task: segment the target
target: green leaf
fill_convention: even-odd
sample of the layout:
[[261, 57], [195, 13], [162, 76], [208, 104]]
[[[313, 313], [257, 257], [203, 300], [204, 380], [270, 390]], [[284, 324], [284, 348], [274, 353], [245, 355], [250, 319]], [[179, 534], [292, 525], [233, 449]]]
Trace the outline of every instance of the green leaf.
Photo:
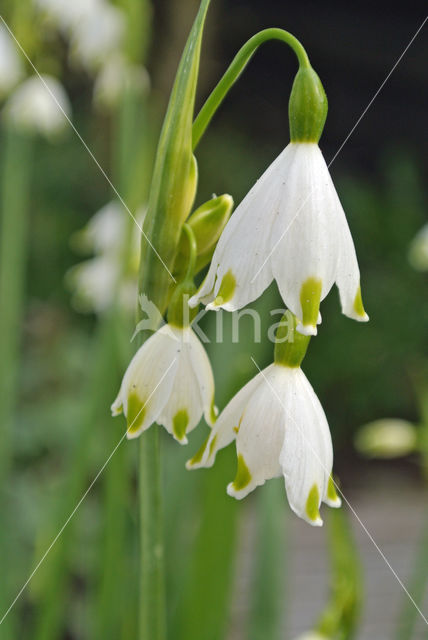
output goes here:
[[192, 125], [203, 27], [210, 0], [203, 0], [193, 26], [181, 59], [160, 137], [155, 164], [144, 230], [146, 237], [142, 237], [140, 290], [144, 293], [157, 305], [161, 312], [165, 312], [168, 300], [170, 285], [175, 283], [171, 273], [183, 223], [189, 215], [196, 191], [197, 174], [196, 165], [192, 152]]

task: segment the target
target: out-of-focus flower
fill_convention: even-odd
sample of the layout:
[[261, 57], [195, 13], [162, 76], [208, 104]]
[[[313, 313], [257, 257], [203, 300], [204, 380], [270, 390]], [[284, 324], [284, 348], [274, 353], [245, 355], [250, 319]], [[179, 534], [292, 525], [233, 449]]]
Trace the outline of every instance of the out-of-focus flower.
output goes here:
[[295, 640], [328, 640], [327, 636], [321, 634], [316, 631], [312, 631], [305, 633], [302, 635], [298, 636]]
[[98, 69], [107, 56], [121, 48], [125, 30], [125, 17], [123, 11], [106, 0], [75, 0], [71, 2], [67, 0], [35, 0], [37, 5], [48, 17], [70, 40], [71, 59], [76, 63], [83, 66], [91, 71]]
[[111, 56], [102, 67], [96, 78], [94, 89], [94, 101], [97, 106], [110, 108], [116, 105], [124, 91], [132, 89], [142, 94], [148, 92], [150, 85], [149, 75], [144, 67], [128, 63], [125, 57], [118, 53]]
[[275, 362], [259, 373], [234, 396], [218, 418], [205, 444], [186, 465], [188, 469], [212, 466], [218, 451], [235, 440], [237, 453], [237, 471], [235, 480], [226, 487], [228, 494], [239, 499], [243, 498], [255, 488], [271, 478], [283, 476], [289, 504], [295, 513], [312, 525], [321, 527], [322, 521], [319, 512], [321, 502], [337, 508], [341, 504], [332, 479], [333, 451], [329, 427], [322, 407], [312, 387], [300, 367], [309, 339], [295, 332], [290, 336], [287, 328], [287, 341], [277, 339], [275, 350]]
[[17, 50], [17, 47], [6, 28], [0, 24], [0, 98], [7, 94], [19, 81], [22, 77], [24, 72], [22, 62]]
[[208, 424], [212, 424], [215, 418], [214, 407], [214, 381], [210, 362], [203, 346], [190, 326], [178, 326], [170, 323], [165, 325], [146, 341], [133, 358], [124, 376], [118, 396], [112, 406], [112, 415], [118, 415], [123, 412], [127, 419], [127, 438], [135, 438], [155, 422], [161, 424], [180, 444], [187, 444], [186, 434], [193, 430], [199, 422], [203, 413]]
[[305, 334], [316, 335], [316, 325], [320, 322], [319, 309], [320, 302], [327, 295], [334, 283], [338, 285], [343, 313], [356, 320], [367, 321], [368, 317], [363, 308], [360, 289], [360, 275], [354, 246], [344, 212], [331, 179], [326, 163], [316, 143], [296, 142], [289, 144], [253, 187], [233, 214], [222, 235], [213, 256], [208, 274], [199, 291], [190, 303], [204, 302], [210, 310], [222, 308], [232, 311], [243, 307], [258, 297], [275, 278], [284, 302], [299, 320], [298, 331]]
[[[95, 214], [83, 230], [74, 235], [73, 245], [80, 250], [86, 252], [93, 251], [96, 255], [91, 259], [87, 260], [72, 267], [66, 275], [68, 285], [74, 292], [72, 302], [79, 311], [102, 313], [109, 309], [115, 299], [119, 295], [119, 305], [128, 310], [135, 309], [137, 297], [137, 287], [139, 256], [140, 229], [133, 221], [129, 221], [128, 214], [117, 201], [112, 201], [106, 205]], [[123, 250], [126, 234], [132, 224], [130, 244], [125, 257]], [[144, 211], [140, 210], [135, 216], [141, 226], [144, 215]], [[122, 264], [126, 257], [126, 265]], [[120, 277], [120, 287], [117, 286]]]
[[409, 261], [413, 268], [419, 271], [428, 271], [428, 224], [425, 224], [417, 234], [410, 245], [409, 254]]
[[358, 451], [368, 457], [385, 458], [396, 458], [408, 455], [416, 450], [418, 437], [416, 426], [407, 421], [394, 418], [381, 419], [367, 424], [359, 429], [355, 437], [355, 445]]
[[61, 83], [52, 76], [46, 75], [39, 76], [34, 75], [22, 82], [9, 97], [5, 105], [3, 113], [4, 117], [8, 123], [21, 130], [33, 133], [38, 133], [52, 139], [64, 130], [71, 115], [71, 106], [67, 95]]

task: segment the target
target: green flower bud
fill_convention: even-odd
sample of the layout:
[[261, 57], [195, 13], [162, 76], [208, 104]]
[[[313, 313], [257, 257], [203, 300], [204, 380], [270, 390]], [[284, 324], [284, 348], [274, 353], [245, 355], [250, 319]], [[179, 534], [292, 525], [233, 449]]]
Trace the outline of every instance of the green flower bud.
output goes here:
[[413, 424], [404, 420], [403, 419], [380, 419], [362, 426], [357, 433], [355, 437], [355, 446], [358, 451], [367, 457], [380, 458], [395, 458], [404, 456], [409, 454], [416, 450], [417, 444], [417, 430]]
[[315, 71], [310, 67], [301, 67], [298, 72], [295, 78], [292, 89], [289, 102], [289, 112], [290, 136], [291, 142], [305, 142], [318, 143], [324, 127], [328, 109], [328, 104], [326, 94], [319, 78]]
[[[233, 200], [230, 195], [225, 194], [220, 196], [213, 198], [199, 207], [188, 219], [188, 223], [194, 233], [197, 245], [197, 256], [195, 272], [199, 271], [210, 262], [213, 253], [218, 240], [231, 214], [233, 207]], [[184, 273], [188, 260], [189, 245], [183, 233], [180, 242], [174, 268], [175, 275], [179, 277]]]

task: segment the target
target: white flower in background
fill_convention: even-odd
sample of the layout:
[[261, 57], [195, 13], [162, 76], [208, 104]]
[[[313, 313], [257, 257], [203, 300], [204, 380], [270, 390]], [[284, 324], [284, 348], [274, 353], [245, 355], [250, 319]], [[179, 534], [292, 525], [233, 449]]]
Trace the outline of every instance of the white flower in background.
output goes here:
[[210, 426], [215, 419], [214, 396], [214, 381], [210, 362], [203, 346], [190, 326], [180, 327], [170, 324], [166, 324], [147, 340], [134, 356], [124, 376], [118, 396], [112, 406], [113, 416], [123, 412], [127, 419], [127, 438], [135, 438], [155, 422], [163, 426], [180, 444], [187, 444], [186, 434], [195, 428], [203, 415]]
[[409, 261], [413, 268], [419, 271], [428, 271], [428, 224], [425, 224], [417, 234], [410, 245], [409, 254]]
[[0, 97], [6, 95], [21, 79], [23, 75], [23, 66], [22, 61], [18, 53], [16, 44], [13, 40], [8, 31], [4, 26], [0, 24]]
[[295, 640], [328, 640], [327, 636], [321, 634], [316, 631], [312, 631], [305, 633], [302, 635], [298, 636]]
[[308, 335], [315, 335], [320, 321], [319, 306], [335, 282], [338, 286], [343, 314], [360, 321], [367, 321], [368, 317], [363, 308], [360, 289], [360, 275], [354, 246], [346, 218], [321, 151], [316, 143], [295, 142], [289, 144], [253, 187], [233, 214], [222, 235], [214, 253], [209, 271], [200, 289], [189, 304], [196, 304], [201, 300], [210, 309], [236, 310], [257, 299], [275, 278], [284, 302], [300, 321], [298, 331]]
[[[91, 219], [83, 230], [74, 235], [73, 245], [81, 251], [95, 252], [95, 257], [78, 264], [71, 268], [66, 276], [69, 287], [74, 290], [73, 301], [74, 306], [80, 311], [87, 312], [93, 311], [100, 313], [107, 311], [112, 305], [115, 298], [119, 294], [119, 303], [122, 308], [131, 311], [135, 309], [138, 290], [137, 282], [138, 278], [139, 250], [141, 232], [136, 223], [128, 218], [128, 214], [118, 201], [111, 201], [97, 212]], [[127, 251], [127, 264], [125, 270], [123, 266], [123, 247], [130, 224], [132, 227], [132, 236], [130, 245]], [[141, 227], [145, 212], [141, 210], [135, 216]], [[116, 287], [120, 277], [120, 288]]]
[[125, 16], [123, 11], [106, 0], [53, 0], [35, 0], [36, 4], [61, 31], [70, 39], [71, 59], [91, 71], [98, 68], [111, 53], [121, 48], [125, 30]]
[[52, 76], [46, 75], [39, 76], [34, 75], [23, 81], [9, 97], [5, 105], [3, 115], [9, 123], [24, 131], [41, 134], [49, 138], [53, 138], [64, 130], [67, 124], [66, 116], [71, 118], [71, 106], [67, 95], [61, 83]]
[[328, 424], [322, 407], [314, 391], [300, 367], [271, 364], [243, 387], [232, 399], [217, 419], [206, 443], [187, 464], [188, 469], [212, 466], [218, 451], [236, 439], [237, 461], [237, 472], [235, 480], [226, 487], [228, 494], [239, 499], [243, 498], [257, 486], [264, 484], [266, 480], [283, 475], [289, 504], [296, 514], [314, 526], [322, 525], [319, 508], [322, 501], [333, 507], [339, 507], [341, 503], [337, 495], [331, 476], [333, 460], [332, 443]]
[[149, 76], [145, 68], [141, 66], [128, 63], [126, 59], [123, 55], [116, 53], [109, 57], [98, 73], [95, 83], [94, 90], [94, 101], [97, 106], [110, 108], [117, 103], [124, 91], [131, 89], [137, 90], [142, 94], [147, 93], [150, 87], [150, 81]]

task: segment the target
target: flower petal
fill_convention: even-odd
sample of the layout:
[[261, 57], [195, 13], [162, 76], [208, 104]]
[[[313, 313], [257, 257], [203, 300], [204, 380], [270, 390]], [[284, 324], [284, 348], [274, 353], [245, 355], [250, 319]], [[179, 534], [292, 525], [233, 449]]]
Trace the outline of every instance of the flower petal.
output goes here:
[[324, 412], [316, 395], [304, 374], [300, 369], [293, 369], [290, 377], [285, 400], [286, 412], [286, 422], [284, 443], [280, 455], [280, 463], [283, 470], [288, 500], [293, 511], [312, 525], [317, 526], [323, 525], [319, 513], [320, 502], [327, 497], [329, 479], [331, 475], [333, 456], [330, 432]]
[[256, 183], [232, 215], [224, 230], [214, 253], [210, 269], [202, 287], [189, 303], [196, 305], [199, 301], [208, 303], [208, 308], [216, 309], [221, 308], [231, 311], [241, 308], [259, 297], [273, 279], [270, 264], [269, 256], [272, 226], [278, 213], [281, 201], [283, 181], [288, 169], [289, 156], [285, 149], [270, 166]]
[[265, 483], [267, 479], [278, 477], [282, 474], [279, 456], [284, 440], [285, 413], [281, 398], [284, 393], [284, 387], [287, 383], [289, 369], [275, 365], [271, 365], [260, 374], [261, 380], [260, 384], [250, 398], [236, 438], [238, 461], [237, 473], [234, 481], [228, 485], [227, 490], [228, 494], [238, 499], [243, 498], [256, 487]]
[[127, 438], [134, 438], [156, 421], [169, 399], [178, 367], [178, 352], [181, 343], [179, 339], [180, 334], [175, 335], [169, 325], [165, 325], [145, 342], [132, 359], [124, 376], [118, 396], [112, 406], [112, 412], [115, 416], [122, 410], [127, 418], [128, 425]]
[[209, 436], [198, 452], [186, 464], [186, 469], [194, 469], [202, 467], [211, 467], [214, 463], [217, 451], [229, 445], [235, 438], [240, 425], [241, 419], [246, 410], [248, 402], [252, 395], [263, 380], [259, 374], [253, 378], [233, 397], [225, 408], [221, 413], [214, 425]]
[[311, 143], [290, 143], [286, 149], [290, 156], [289, 170], [283, 184], [279, 214], [272, 229], [271, 250], [272, 271], [285, 304], [302, 322], [297, 330], [307, 334], [315, 335], [320, 302], [328, 293], [336, 277], [339, 252], [339, 234], [334, 222], [335, 191], [325, 161], [317, 144]]

